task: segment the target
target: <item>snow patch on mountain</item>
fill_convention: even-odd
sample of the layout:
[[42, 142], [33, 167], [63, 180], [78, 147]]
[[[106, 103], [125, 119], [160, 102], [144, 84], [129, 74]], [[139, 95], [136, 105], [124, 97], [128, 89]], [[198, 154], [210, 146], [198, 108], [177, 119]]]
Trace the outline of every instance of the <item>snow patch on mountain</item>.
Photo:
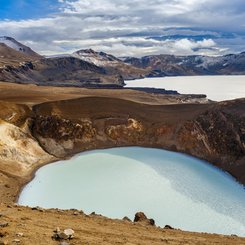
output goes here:
[[95, 52], [95, 51], [91, 49], [88, 49], [84, 50], [80, 50], [76, 52], [73, 53], [72, 56], [80, 59], [93, 64], [97, 66], [103, 67], [108, 66], [114, 66], [122, 62], [122, 61], [115, 57], [111, 55], [107, 54], [103, 52]]
[[13, 38], [11, 37], [3, 36], [1, 37], [0, 38], [0, 43], [2, 43], [11, 48], [15, 50], [23, 53], [27, 55], [39, 57], [38, 56], [40, 57], [40, 55], [35, 52], [30, 48], [24, 45], [17, 41]]
[[24, 45], [21, 44], [14, 39], [10, 37], [8, 37], [2, 36], [4, 37], [0, 37], [0, 43], [3, 43], [9, 47], [18, 51], [20, 51], [25, 52], [25, 48]]

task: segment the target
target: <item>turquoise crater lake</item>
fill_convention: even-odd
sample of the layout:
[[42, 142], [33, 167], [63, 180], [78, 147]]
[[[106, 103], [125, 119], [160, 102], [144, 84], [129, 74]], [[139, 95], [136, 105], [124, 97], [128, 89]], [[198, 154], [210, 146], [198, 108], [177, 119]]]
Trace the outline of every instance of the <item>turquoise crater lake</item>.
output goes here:
[[245, 189], [230, 176], [205, 162], [183, 154], [157, 149], [134, 147], [125, 147], [91, 151], [80, 154], [67, 161], [60, 161], [43, 167], [37, 171], [36, 176], [23, 190], [19, 199], [19, 205], [40, 206], [46, 208], [55, 208], [68, 209], [72, 208], [81, 209], [87, 213], [94, 212], [113, 218], [122, 218], [126, 216], [132, 219], [137, 211], [143, 211], [149, 217], [155, 219], [157, 225], [162, 226], [168, 225], [185, 230], [203, 232], [227, 234], [236, 234], [245, 237]]

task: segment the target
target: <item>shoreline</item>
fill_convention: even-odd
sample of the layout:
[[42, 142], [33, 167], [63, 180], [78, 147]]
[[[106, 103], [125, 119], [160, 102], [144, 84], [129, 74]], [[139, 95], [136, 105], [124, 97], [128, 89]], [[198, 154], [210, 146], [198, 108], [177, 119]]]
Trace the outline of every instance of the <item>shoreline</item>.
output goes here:
[[208, 165], [227, 175], [230, 178], [238, 184], [245, 190], [245, 185], [242, 183], [234, 176], [230, 173], [217, 166], [213, 163], [206, 160], [207, 159], [200, 158], [182, 151], [179, 151], [165, 148], [158, 146], [150, 146], [135, 145], [115, 146], [117, 145], [110, 147], [102, 147], [90, 149], [83, 150], [77, 153], [67, 156], [63, 158], [58, 158], [41, 164], [32, 169], [30, 173], [25, 177], [23, 177], [24, 181], [18, 187], [18, 192], [14, 199], [16, 204], [18, 204], [18, 202], [20, 195], [22, 191], [25, 187], [28, 184], [34, 179], [38, 170], [43, 167], [56, 162], [70, 160], [77, 155], [87, 152], [99, 150], [103, 150], [117, 148], [136, 147], [152, 149], [156, 149], [163, 150], [176, 153], [183, 154], [183, 155], [191, 157], [204, 162]]
[[[29, 206], [18, 204], [18, 202], [20, 195], [22, 191], [28, 183], [29, 183], [35, 178], [36, 174], [37, 171], [41, 168], [50, 164], [56, 163], [60, 161], [64, 161], [69, 160], [81, 154], [86, 153], [93, 151], [110, 149], [119, 148], [127, 148], [134, 147], [163, 150], [170, 152], [177, 153], [186, 156], [194, 158], [215, 169], [222, 173], [227, 175], [227, 178], [231, 178], [232, 180], [236, 182], [244, 188], [244, 185], [240, 184], [235, 178], [221, 169], [211, 163], [206, 161], [207, 160], [200, 159], [189, 154], [183, 153], [176, 151], [164, 150], [166, 149], [153, 147], [131, 146], [119, 146], [117, 147], [106, 147], [102, 149], [94, 148], [96, 149], [85, 150], [75, 154], [68, 157], [62, 158], [49, 162], [43, 164], [37, 167], [32, 171], [32, 175], [28, 175], [32, 177], [27, 179], [26, 179], [19, 191], [17, 196], [16, 197], [16, 204], [21, 207], [35, 208], [36, 207], [46, 210], [53, 210], [53, 209], [57, 210], [61, 210], [65, 212], [67, 212], [72, 209], [70, 208], [60, 208], [62, 209], [55, 207], [47, 208], [43, 208], [43, 207], [38, 205], [36, 206]], [[211, 233], [213, 234], [225, 236], [230, 236], [229, 234], [215, 233]], [[201, 231], [183, 230], [186, 232], [194, 232], [199, 233], [203, 231]], [[119, 219], [117, 218], [112, 218], [105, 216], [102, 214], [103, 217], [114, 220]], [[73, 211], [73, 209], [77, 211], [82, 210], [84, 209], [82, 207], [78, 209], [76, 208], [72, 208]], [[164, 226], [160, 227], [163, 228], [163, 227]]]

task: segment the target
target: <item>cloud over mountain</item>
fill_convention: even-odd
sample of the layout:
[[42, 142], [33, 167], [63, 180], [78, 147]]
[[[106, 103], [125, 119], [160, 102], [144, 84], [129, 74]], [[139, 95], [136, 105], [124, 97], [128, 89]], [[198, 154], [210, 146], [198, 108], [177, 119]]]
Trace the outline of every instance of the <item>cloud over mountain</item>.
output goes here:
[[104, 51], [123, 56], [130, 55], [141, 56], [147, 54], [165, 53], [178, 54], [203, 54], [216, 55], [231, 52], [236, 52], [243, 51], [244, 47], [245, 33], [245, 8], [243, 0], [234, 0], [231, 2], [224, 0], [147, 0], [102, 0], [98, 1], [90, 0], [77, 0], [75, 1], [59, 0], [59, 6], [53, 15], [49, 15], [39, 18], [16, 20], [13, 19], [0, 21], [0, 33], [14, 37], [27, 44], [41, 53], [64, 53], [73, 51], [82, 48], [91, 48]]

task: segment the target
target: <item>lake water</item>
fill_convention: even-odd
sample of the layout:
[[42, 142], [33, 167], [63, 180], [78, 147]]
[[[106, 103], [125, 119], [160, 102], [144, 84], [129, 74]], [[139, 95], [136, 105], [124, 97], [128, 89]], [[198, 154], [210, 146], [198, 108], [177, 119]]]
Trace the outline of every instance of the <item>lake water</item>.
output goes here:
[[87, 213], [95, 212], [112, 218], [122, 218], [126, 216], [133, 219], [135, 213], [142, 210], [149, 217], [155, 219], [157, 225], [162, 226], [168, 225], [185, 230], [227, 234], [237, 234], [245, 237], [245, 189], [230, 176], [201, 160], [182, 154], [157, 149], [134, 147], [126, 147], [84, 152], [66, 161], [60, 161], [43, 167], [37, 171], [36, 176], [23, 190], [19, 199], [19, 204], [31, 206], [40, 206], [46, 208], [55, 208], [68, 209], [73, 208], [80, 209]]
[[208, 98], [215, 101], [219, 101], [228, 100], [245, 97], [245, 76], [179, 76], [177, 77], [173, 77], [151, 78], [140, 79], [124, 82], [127, 84], [126, 87], [146, 87], [163, 88], [167, 90], [176, 90], [182, 94], [206, 94]]

